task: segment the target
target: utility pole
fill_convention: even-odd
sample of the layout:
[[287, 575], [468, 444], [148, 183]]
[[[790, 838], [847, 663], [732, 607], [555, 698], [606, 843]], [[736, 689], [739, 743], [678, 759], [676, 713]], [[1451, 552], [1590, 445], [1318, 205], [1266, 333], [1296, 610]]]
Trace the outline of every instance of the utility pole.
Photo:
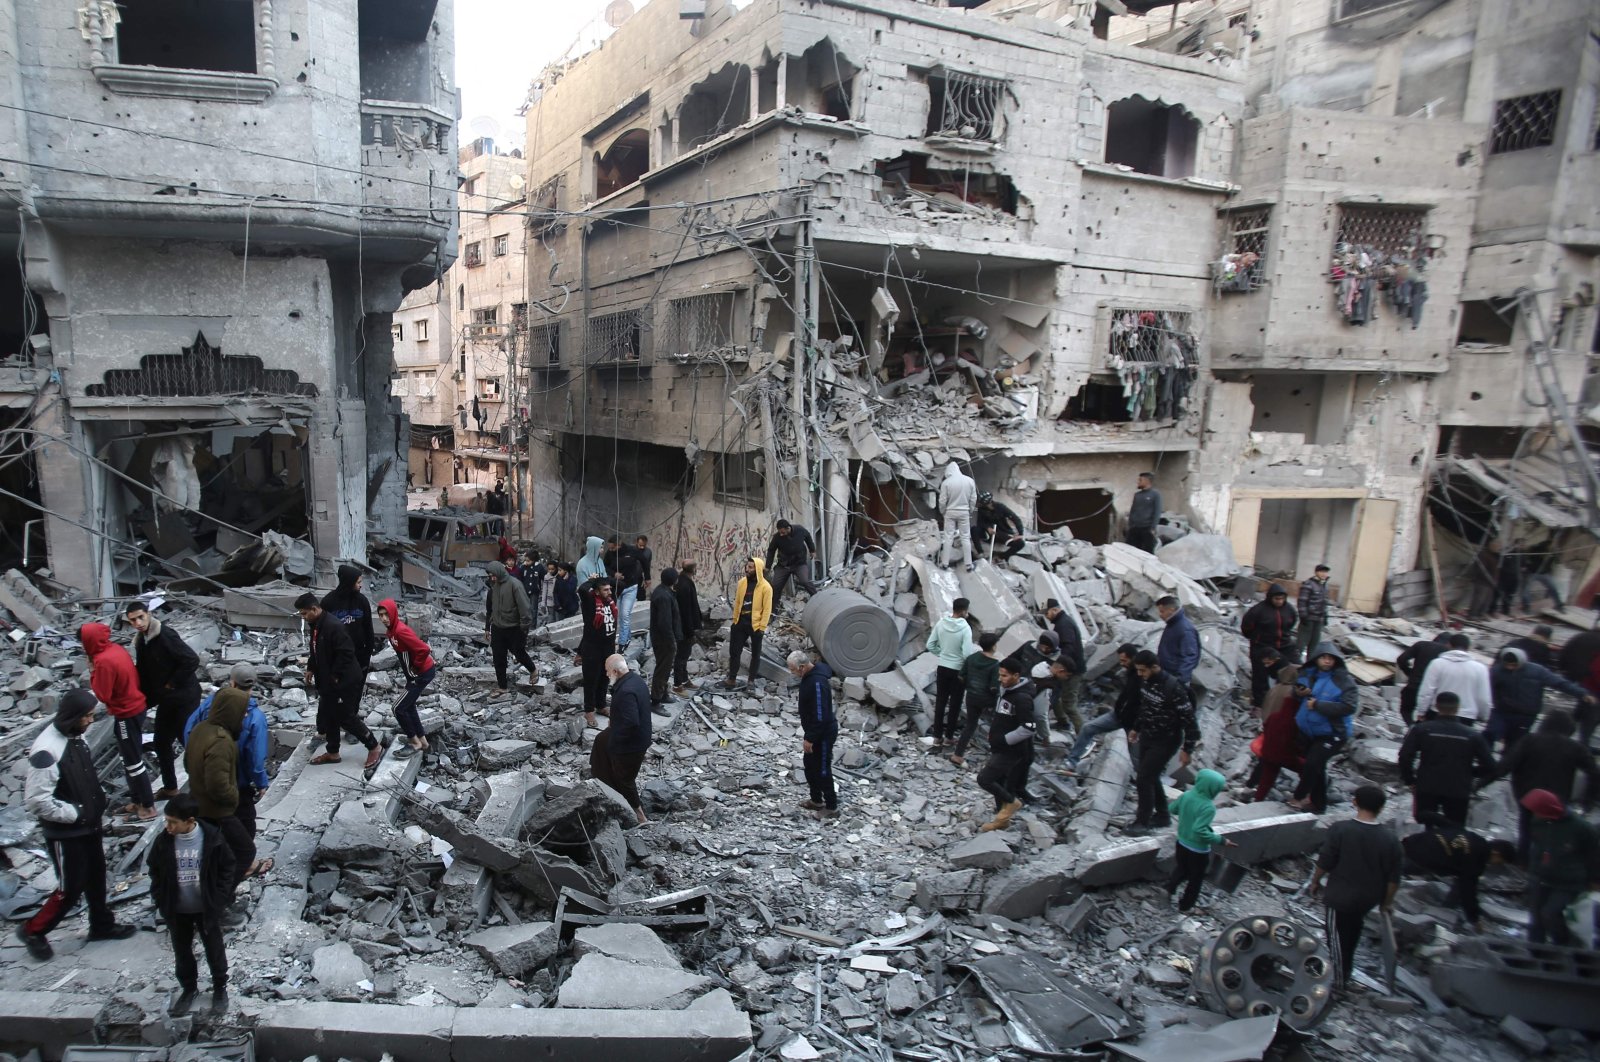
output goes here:
[[803, 493], [796, 509], [806, 522], [818, 527], [812, 517], [809, 447], [809, 412], [807, 408], [809, 365], [816, 338], [819, 279], [816, 274], [813, 218], [809, 193], [801, 193], [801, 212], [804, 216], [799, 225], [796, 248], [795, 303], [797, 310], [797, 334], [792, 357], [791, 403], [795, 429], [796, 461], [796, 479]]

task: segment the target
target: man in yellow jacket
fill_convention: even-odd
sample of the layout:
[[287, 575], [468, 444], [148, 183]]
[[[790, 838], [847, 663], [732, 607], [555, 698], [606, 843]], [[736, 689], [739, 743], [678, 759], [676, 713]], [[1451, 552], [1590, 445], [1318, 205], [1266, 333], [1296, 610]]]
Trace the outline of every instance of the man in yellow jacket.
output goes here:
[[731, 689], [738, 685], [737, 676], [740, 658], [747, 642], [751, 649], [749, 680], [753, 683], [758, 676], [762, 643], [772, 610], [772, 588], [764, 576], [765, 562], [758, 558], [751, 558], [746, 561], [744, 575], [738, 583], [733, 600], [733, 617], [730, 635], [730, 659], [728, 676], [722, 686]]

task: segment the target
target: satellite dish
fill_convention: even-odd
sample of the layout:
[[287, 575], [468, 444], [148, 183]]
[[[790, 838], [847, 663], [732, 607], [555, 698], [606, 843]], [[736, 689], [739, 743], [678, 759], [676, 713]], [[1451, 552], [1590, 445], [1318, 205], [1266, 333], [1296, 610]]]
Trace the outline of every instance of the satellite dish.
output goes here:
[[511, 191], [515, 194], [521, 192], [527, 182], [521, 174], [514, 174], [508, 180], [508, 185]]
[[634, 14], [634, 8], [630, 0], [614, 0], [605, 8], [604, 20], [611, 28], [618, 28]]
[[468, 128], [472, 135], [471, 139], [488, 138], [492, 140], [498, 140], [502, 130], [501, 123], [493, 116], [485, 114], [474, 117], [468, 122]]

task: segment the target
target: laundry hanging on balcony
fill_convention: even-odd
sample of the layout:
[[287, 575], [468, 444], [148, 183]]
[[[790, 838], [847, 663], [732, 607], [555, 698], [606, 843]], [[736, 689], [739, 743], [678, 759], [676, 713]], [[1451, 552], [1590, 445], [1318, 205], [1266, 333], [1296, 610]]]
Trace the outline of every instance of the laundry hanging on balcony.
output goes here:
[[1419, 326], [1428, 292], [1425, 276], [1428, 263], [1427, 253], [1409, 244], [1392, 253], [1385, 253], [1371, 247], [1341, 244], [1336, 249], [1328, 277], [1335, 286], [1335, 305], [1348, 324], [1365, 325], [1373, 319], [1380, 298], [1387, 298], [1401, 318], [1410, 320], [1413, 331]]
[[1189, 328], [1189, 314], [1175, 311], [1121, 311], [1113, 315], [1108, 365], [1117, 371], [1127, 403], [1127, 412], [1132, 420], [1167, 420], [1181, 416], [1197, 375], [1199, 362], [1197, 341]]

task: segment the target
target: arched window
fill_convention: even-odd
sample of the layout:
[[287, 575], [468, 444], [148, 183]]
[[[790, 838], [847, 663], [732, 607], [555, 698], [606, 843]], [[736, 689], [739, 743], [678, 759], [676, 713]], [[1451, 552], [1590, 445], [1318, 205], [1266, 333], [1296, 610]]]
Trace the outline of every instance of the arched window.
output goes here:
[[597, 153], [595, 159], [596, 198], [604, 198], [638, 181], [649, 168], [649, 133], [642, 129], [631, 129], [621, 134], [602, 155]]
[[1200, 127], [1200, 120], [1180, 105], [1149, 100], [1137, 95], [1113, 103], [1108, 107], [1105, 147], [1105, 161], [1112, 164], [1125, 165], [1138, 172], [1173, 178], [1185, 178], [1194, 174]]

